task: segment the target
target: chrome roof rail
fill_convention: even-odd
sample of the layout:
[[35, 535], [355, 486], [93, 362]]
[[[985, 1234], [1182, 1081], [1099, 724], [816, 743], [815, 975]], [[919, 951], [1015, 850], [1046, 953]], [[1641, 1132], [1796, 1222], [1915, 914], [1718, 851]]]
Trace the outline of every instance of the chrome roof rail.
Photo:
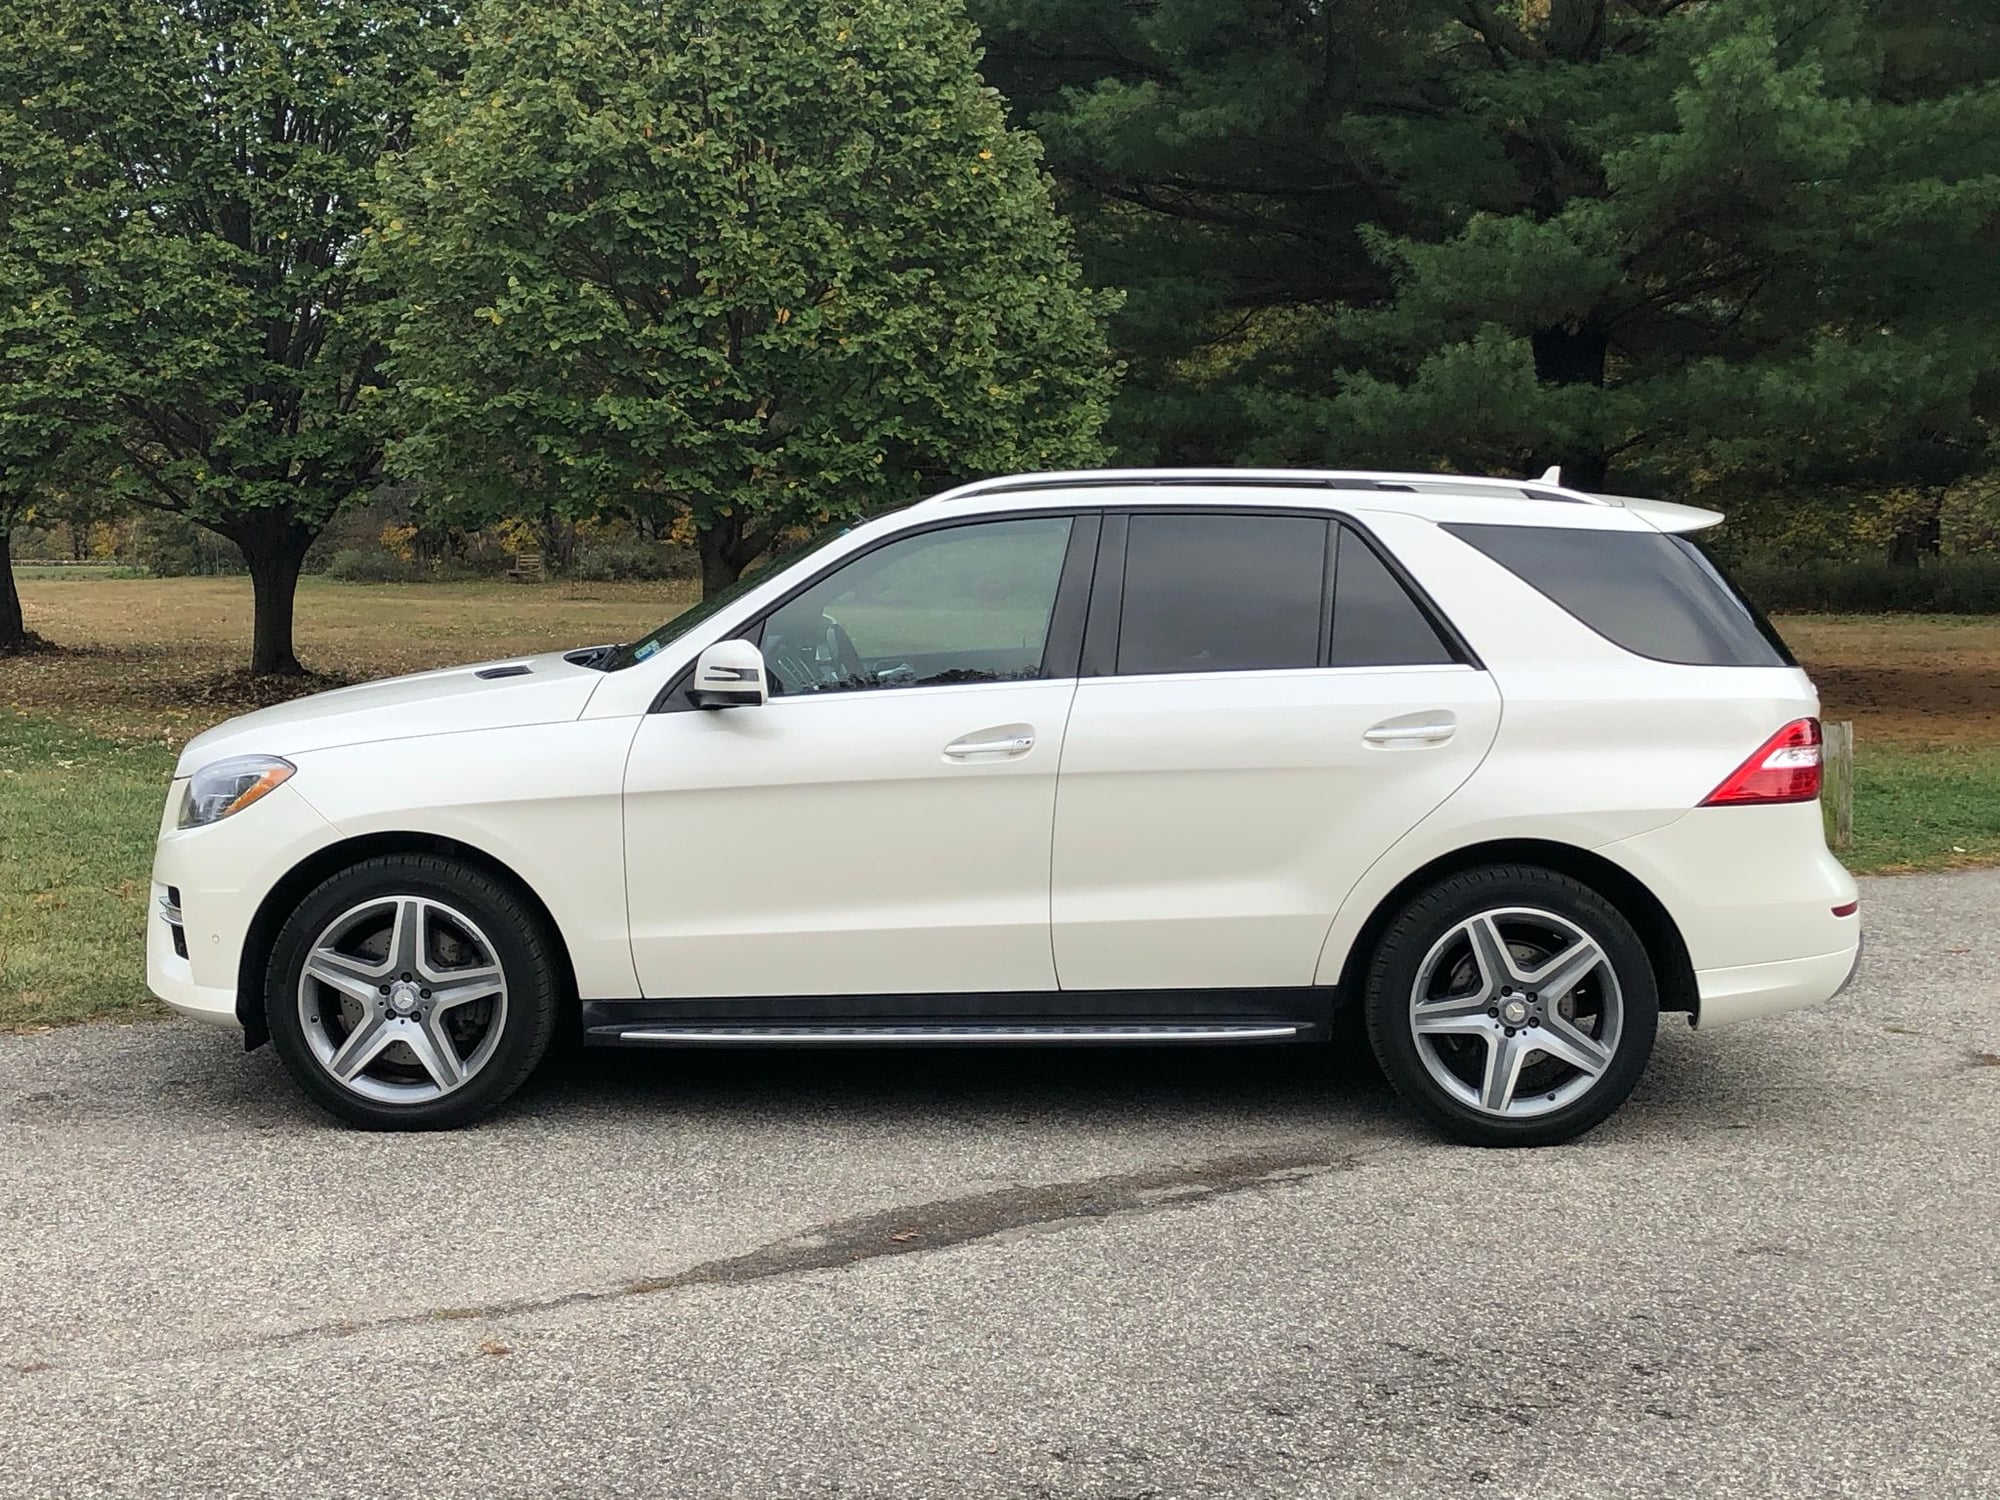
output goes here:
[[1561, 485], [1559, 468], [1552, 467], [1536, 479], [1393, 472], [1250, 469], [1161, 469], [1097, 470], [1021, 474], [974, 481], [930, 497], [929, 504], [983, 496], [1051, 489], [1176, 487], [1193, 485], [1341, 490], [1371, 492], [1531, 498], [1599, 506], [1623, 506], [1619, 498], [1588, 493]]

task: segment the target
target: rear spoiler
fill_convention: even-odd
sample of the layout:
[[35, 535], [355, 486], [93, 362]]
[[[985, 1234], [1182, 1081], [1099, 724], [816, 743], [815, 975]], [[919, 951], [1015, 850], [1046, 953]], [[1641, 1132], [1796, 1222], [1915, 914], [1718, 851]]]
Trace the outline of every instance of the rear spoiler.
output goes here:
[[1629, 509], [1663, 533], [1686, 533], [1713, 526], [1726, 519], [1721, 512], [1659, 500], [1571, 490], [1564, 486], [1559, 466], [1552, 466], [1531, 482], [1564, 490], [1569, 495], [1601, 504]]
[[1696, 531], [1716, 525], [1725, 519], [1723, 513], [1709, 509], [1647, 498], [1600, 495], [1595, 497], [1613, 504], [1623, 506], [1665, 533], [1683, 533]]

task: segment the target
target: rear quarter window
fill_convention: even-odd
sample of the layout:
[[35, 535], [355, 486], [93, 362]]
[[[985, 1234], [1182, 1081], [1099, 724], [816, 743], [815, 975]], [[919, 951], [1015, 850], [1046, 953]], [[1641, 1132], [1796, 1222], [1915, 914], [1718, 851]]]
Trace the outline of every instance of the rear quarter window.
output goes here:
[[1707, 666], [1771, 667], [1797, 664], [1776, 633], [1699, 546], [1685, 537], [1662, 533], [1448, 522], [1443, 528], [1508, 569], [1600, 635], [1629, 652], [1663, 662]]

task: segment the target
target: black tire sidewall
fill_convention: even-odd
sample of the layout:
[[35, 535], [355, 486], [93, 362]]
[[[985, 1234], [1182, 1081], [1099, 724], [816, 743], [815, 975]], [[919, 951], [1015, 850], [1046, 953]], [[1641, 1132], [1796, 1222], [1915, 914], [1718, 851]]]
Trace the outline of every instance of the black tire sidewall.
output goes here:
[[[1363, 1005], [1371, 1047], [1395, 1090], [1430, 1121], [1459, 1141], [1482, 1146], [1530, 1146], [1555, 1144], [1575, 1138], [1599, 1124], [1623, 1103], [1647, 1067], [1657, 1030], [1659, 996], [1657, 978], [1643, 941], [1623, 914], [1596, 890], [1569, 876], [1536, 866], [1484, 866], [1448, 877], [1410, 900], [1386, 928], [1368, 967]], [[1616, 976], [1623, 1008], [1620, 1042], [1605, 1076], [1581, 1098], [1549, 1114], [1520, 1120], [1495, 1118], [1466, 1105], [1438, 1084], [1425, 1066], [1409, 1023], [1410, 996], [1424, 958], [1450, 928], [1483, 910], [1516, 905], [1541, 908], [1574, 921], [1602, 943]]]
[[[453, 1128], [478, 1119], [499, 1106], [528, 1078], [547, 1050], [563, 998], [552, 943], [541, 918], [506, 885], [481, 871], [435, 855], [391, 855], [365, 860], [327, 879], [306, 895], [284, 923], [272, 945], [263, 980], [263, 1002], [271, 1040], [287, 1070], [315, 1101], [347, 1123], [367, 1129], [416, 1130]], [[475, 1077], [448, 1095], [419, 1104], [384, 1104], [352, 1094], [327, 1074], [307, 1043], [297, 1004], [299, 976], [310, 945], [334, 918], [362, 903], [391, 895], [427, 896], [464, 912], [493, 944], [508, 986], [507, 1016], [497, 1050]]]

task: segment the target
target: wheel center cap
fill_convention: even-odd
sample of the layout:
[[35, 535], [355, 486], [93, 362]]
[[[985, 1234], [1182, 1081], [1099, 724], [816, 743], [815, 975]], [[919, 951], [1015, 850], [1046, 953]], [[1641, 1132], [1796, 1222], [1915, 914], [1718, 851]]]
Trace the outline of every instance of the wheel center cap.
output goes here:
[[1516, 997], [1504, 1001], [1500, 1007], [1500, 1018], [1510, 1026], [1522, 1026], [1530, 1016], [1530, 1008], [1526, 1001]]
[[393, 986], [389, 999], [390, 1008], [399, 1016], [408, 1016], [416, 1012], [419, 1006], [420, 999], [417, 987], [408, 983], [399, 982]]

